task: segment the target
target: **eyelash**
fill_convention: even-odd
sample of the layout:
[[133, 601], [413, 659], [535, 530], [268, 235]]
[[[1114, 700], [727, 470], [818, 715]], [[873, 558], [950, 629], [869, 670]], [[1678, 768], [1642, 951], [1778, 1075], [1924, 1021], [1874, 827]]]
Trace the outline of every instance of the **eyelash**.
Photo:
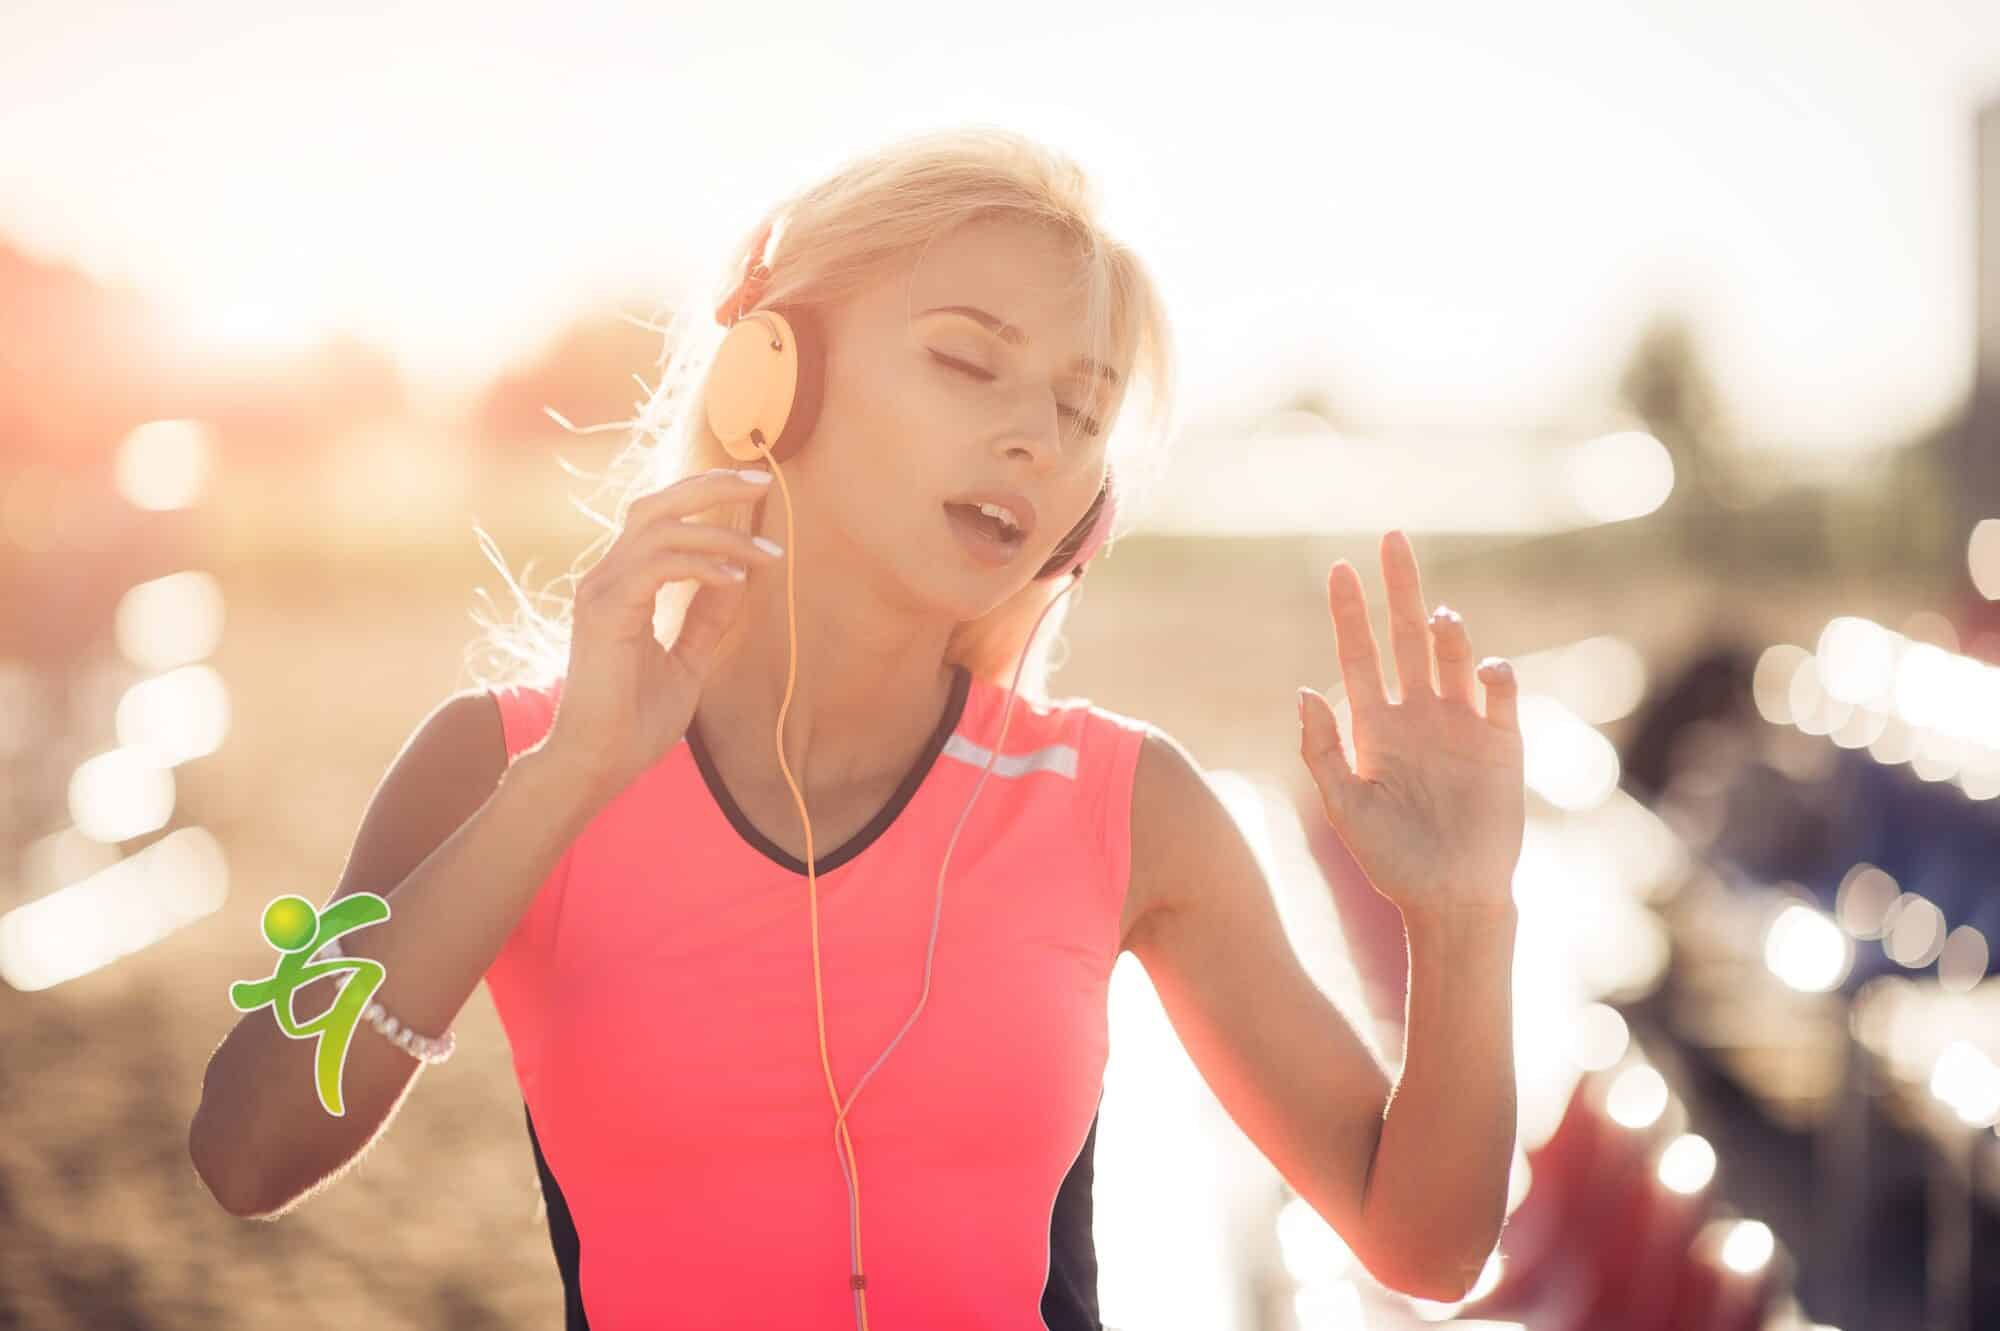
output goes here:
[[[935, 360], [968, 376], [976, 378], [983, 382], [991, 382], [994, 376], [963, 361], [934, 352], [930, 353]], [[1085, 416], [1079, 409], [1059, 404], [1058, 412], [1065, 412], [1083, 424], [1085, 434], [1094, 437], [1100, 428], [1096, 419]]]

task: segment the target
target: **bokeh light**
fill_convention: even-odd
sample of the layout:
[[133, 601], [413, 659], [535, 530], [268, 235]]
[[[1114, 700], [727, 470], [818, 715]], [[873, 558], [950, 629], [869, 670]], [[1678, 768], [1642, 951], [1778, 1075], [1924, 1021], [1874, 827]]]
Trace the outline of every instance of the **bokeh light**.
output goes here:
[[230, 710], [228, 690], [219, 674], [210, 666], [201, 664], [182, 667], [133, 685], [119, 702], [114, 717], [121, 746], [145, 750], [156, 764], [168, 768], [217, 751], [228, 731]]
[[1937, 959], [1939, 983], [1947, 992], [1968, 993], [1985, 977], [1991, 963], [1989, 944], [1982, 931], [1968, 923], [1950, 931]]
[[1946, 929], [1942, 911], [1933, 903], [1917, 893], [1904, 892], [1892, 903], [1884, 917], [1884, 948], [1892, 960], [1905, 967], [1914, 969], [1927, 966], [1938, 958], [1943, 948]]
[[1685, 1132], [1673, 1140], [1661, 1151], [1657, 1167], [1657, 1175], [1662, 1184], [1678, 1194], [1693, 1195], [1708, 1185], [1714, 1175], [1717, 1161], [1713, 1147], [1703, 1136]]
[[1669, 1091], [1664, 1079], [1657, 1069], [1643, 1062], [1634, 1062], [1616, 1075], [1606, 1094], [1606, 1109], [1612, 1119], [1624, 1127], [1636, 1130], [1647, 1128], [1659, 1120], [1669, 1104]]
[[1630, 714], [1646, 695], [1647, 675], [1644, 657], [1630, 641], [1615, 635], [1603, 634], [1512, 658], [1521, 688], [1554, 696], [1588, 725], [1605, 725]]
[[182, 828], [98, 873], [0, 915], [0, 978], [19, 991], [40, 990], [71, 980], [152, 945], [175, 931], [217, 910], [228, 897], [228, 877], [223, 849], [211, 834], [201, 828]]
[[1604, 1070], [1616, 1065], [1625, 1055], [1630, 1045], [1630, 1033], [1625, 1019], [1615, 1008], [1603, 1003], [1590, 1003], [1579, 1009], [1572, 1034], [1572, 1055], [1581, 1069], [1588, 1071]]
[[1722, 1260], [1729, 1269], [1741, 1275], [1751, 1275], [1760, 1271], [1769, 1263], [1775, 1252], [1775, 1237], [1768, 1224], [1757, 1220], [1738, 1220], [1731, 1225], [1721, 1245]]
[[1855, 616], [1842, 616], [1832, 619], [1823, 630], [1817, 647], [1816, 662], [1822, 687], [1827, 696], [1847, 703], [1867, 704], [1888, 694], [1901, 644], [1900, 636], [1870, 621]]
[[1591, 809], [1606, 801], [1617, 786], [1619, 771], [1618, 752], [1603, 735], [1555, 699], [1543, 694], [1525, 694], [1519, 699], [1518, 713], [1523, 739], [1524, 774], [1527, 787], [1558, 808], [1573, 812]]
[[2000, 1067], [1982, 1050], [1967, 1040], [1954, 1039], [1946, 1045], [1934, 1064], [1928, 1085], [1931, 1093], [1952, 1109], [1965, 1124], [1972, 1127], [1987, 1127], [2000, 1119]]
[[73, 772], [68, 791], [68, 814], [82, 833], [104, 843], [118, 842], [139, 836], [164, 826], [172, 814], [175, 801], [175, 784], [171, 770], [157, 763], [147, 750], [119, 747], [86, 760]]
[[1625, 521], [1652, 513], [1664, 503], [1673, 490], [1675, 479], [1672, 458], [1656, 438], [1643, 431], [1624, 431], [1585, 441], [1570, 450], [1567, 477], [1572, 495], [1588, 519], [1602, 523]]
[[119, 492], [135, 506], [144, 510], [162, 511], [185, 508], [197, 502], [206, 487], [214, 453], [212, 431], [200, 421], [183, 419], [149, 421], [131, 430], [121, 443], [115, 461], [115, 483]]
[[1853, 959], [1852, 943], [1832, 918], [1810, 906], [1797, 902], [1785, 906], [1766, 932], [1764, 959], [1771, 972], [1792, 988], [1807, 992], [1825, 992], [1838, 986], [1847, 974]]
[[1797, 714], [1793, 700], [1793, 680], [1812, 660], [1811, 653], [1796, 645], [1780, 643], [1767, 647], [1760, 655], [1753, 672], [1752, 693], [1754, 705], [1764, 719], [1774, 724], [1793, 725]]
[[1854, 938], [1871, 939], [1880, 937], [1890, 907], [1901, 893], [1901, 888], [1887, 872], [1876, 866], [1864, 862], [1854, 866], [1844, 875], [1836, 894], [1836, 916], [1842, 927]]
[[128, 661], [146, 670], [162, 671], [201, 660], [214, 653], [223, 629], [224, 603], [220, 585], [213, 575], [198, 571], [182, 571], [141, 583], [126, 592], [115, 609], [115, 632], [118, 649]]
[[1975, 524], [1967, 542], [1967, 568], [1973, 583], [1981, 595], [1990, 600], [2000, 600], [2000, 518], [1986, 518]]

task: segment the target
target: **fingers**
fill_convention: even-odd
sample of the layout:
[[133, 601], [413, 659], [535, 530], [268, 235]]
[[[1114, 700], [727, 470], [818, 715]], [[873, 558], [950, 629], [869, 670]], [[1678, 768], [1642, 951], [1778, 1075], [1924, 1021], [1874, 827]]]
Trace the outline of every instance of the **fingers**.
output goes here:
[[1346, 694], [1356, 717], [1383, 709], [1387, 704], [1377, 644], [1368, 619], [1359, 571], [1342, 559], [1331, 568], [1328, 581], [1329, 604], [1336, 637], [1336, 653]]
[[733, 561], [746, 567], [767, 566], [782, 562], [784, 548], [773, 543], [771, 549], [757, 543], [758, 538], [749, 533], [717, 524], [670, 518], [656, 518], [633, 533], [628, 558], [645, 559], [662, 550], [677, 549]]
[[1380, 551], [1397, 676], [1402, 701], [1408, 702], [1422, 693], [1436, 693], [1432, 656], [1433, 647], [1425, 600], [1414, 552], [1406, 534], [1394, 529], [1383, 536]]
[[689, 673], [688, 679], [697, 683], [707, 678], [717, 649], [734, 616], [741, 593], [731, 591], [744, 585], [739, 581], [724, 587], [705, 586], [697, 590], [688, 605], [669, 653], [669, 661], [685, 668]]
[[[1385, 533], [1380, 546], [1401, 702], [1432, 689], [1441, 699], [1475, 705], [1473, 680], [1480, 680], [1486, 721], [1504, 731], [1519, 735], [1518, 681], [1504, 657], [1486, 657], [1474, 667], [1469, 639], [1461, 617], [1444, 605], [1427, 617], [1419, 567], [1409, 539], [1400, 529]], [[1361, 715], [1388, 705], [1378, 647], [1367, 617], [1364, 588], [1358, 570], [1342, 559], [1329, 572], [1329, 601], [1337, 639], [1337, 653], [1357, 732], [1364, 726]]]
[[1518, 681], [1510, 663], [1499, 657], [1487, 657], [1479, 663], [1478, 674], [1485, 688], [1485, 715], [1489, 723], [1510, 734], [1519, 734], [1518, 706]]
[[768, 491], [769, 483], [756, 483], [734, 469], [719, 468], [690, 475], [631, 503], [613, 551], [604, 560], [624, 559], [626, 552], [650, 551], [666, 544], [738, 560], [749, 566], [765, 564], [780, 556], [759, 546], [749, 533], [712, 523], [686, 521], [690, 515], [709, 511], [733, 502], [756, 502]]
[[600, 611], [609, 610], [615, 628], [629, 628], [642, 611], [649, 621], [659, 589], [669, 581], [693, 579], [716, 585], [727, 585], [745, 580], [743, 566], [723, 557], [671, 547], [643, 551], [628, 551], [614, 566], [608, 558], [590, 570], [578, 585], [575, 601], [579, 623], [596, 619]]
[[773, 565], [784, 558], [782, 550], [762, 547], [751, 534], [713, 523], [687, 520], [683, 515], [715, 508], [730, 502], [751, 502], [763, 496], [767, 487], [749, 480], [736, 470], [721, 468], [685, 477], [630, 504], [624, 525], [610, 549], [581, 579], [576, 596], [579, 623], [602, 621], [615, 634], [634, 632], [650, 621], [659, 590], [666, 582], [691, 579], [722, 588], [741, 581], [748, 567]]
[[1339, 824], [1336, 815], [1352, 797], [1351, 784], [1356, 777], [1344, 748], [1334, 708], [1322, 695], [1306, 686], [1298, 689], [1299, 713], [1301, 724], [1300, 755], [1322, 796], [1323, 809]]
[[1474, 667], [1469, 638], [1461, 617], [1447, 606], [1439, 605], [1429, 622], [1434, 645], [1439, 693], [1444, 700], [1462, 703], [1470, 707], [1475, 706], [1474, 689]]
[[[713, 468], [683, 477], [634, 501], [629, 507], [626, 519], [628, 529], [659, 516], [668, 515], [683, 517], [728, 502], [752, 503], [768, 494], [773, 484], [768, 466], [753, 465], [741, 469]], [[764, 481], [751, 481], [750, 474], [763, 475]]]

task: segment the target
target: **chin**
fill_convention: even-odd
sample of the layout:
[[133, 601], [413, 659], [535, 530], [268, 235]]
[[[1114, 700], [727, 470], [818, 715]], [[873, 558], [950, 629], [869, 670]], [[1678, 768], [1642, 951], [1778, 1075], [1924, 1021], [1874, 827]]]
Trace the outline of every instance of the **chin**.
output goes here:
[[919, 585], [937, 586], [937, 598], [954, 622], [963, 623], [983, 617], [1006, 603], [1028, 585], [1032, 567], [1025, 552], [1014, 562], [1002, 567], [982, 567], [969, 562], [955, 552], [949, 563], [918, 571]]

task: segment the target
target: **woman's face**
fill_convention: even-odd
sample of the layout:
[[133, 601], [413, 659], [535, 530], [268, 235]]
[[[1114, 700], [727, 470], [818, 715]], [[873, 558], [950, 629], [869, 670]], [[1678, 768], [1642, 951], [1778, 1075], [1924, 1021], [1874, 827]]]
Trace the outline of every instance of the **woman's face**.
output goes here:
[[[983, 614], [1025, 585], [1090, 506], [1105, 477], [1105, 441], [1125, 388], [1100, 378], [1101, 399], [1093, 404], [1091, 373], [1076, 363], [1085, 355], [1085, 294], [1074, 289], [1077, 261], [1058, 236], [1019, 222], [983, 219], [952, 230], [870, 286], [824, 313], [828, 361], [821, 416], [809, 446], [788, 466], [820, 541], [848, 547], [934, 608], [942, 601], [960, 621]], [[1033, 509], [1032, 527], [1004, 564], [985, 563], [967, 550], [945, 508], [946, 501], [976, 490], [1016, 491]], [[1010, 327], [1003, 336], [964, 311], [939, 312], [941, 306], [983, 311]]]

